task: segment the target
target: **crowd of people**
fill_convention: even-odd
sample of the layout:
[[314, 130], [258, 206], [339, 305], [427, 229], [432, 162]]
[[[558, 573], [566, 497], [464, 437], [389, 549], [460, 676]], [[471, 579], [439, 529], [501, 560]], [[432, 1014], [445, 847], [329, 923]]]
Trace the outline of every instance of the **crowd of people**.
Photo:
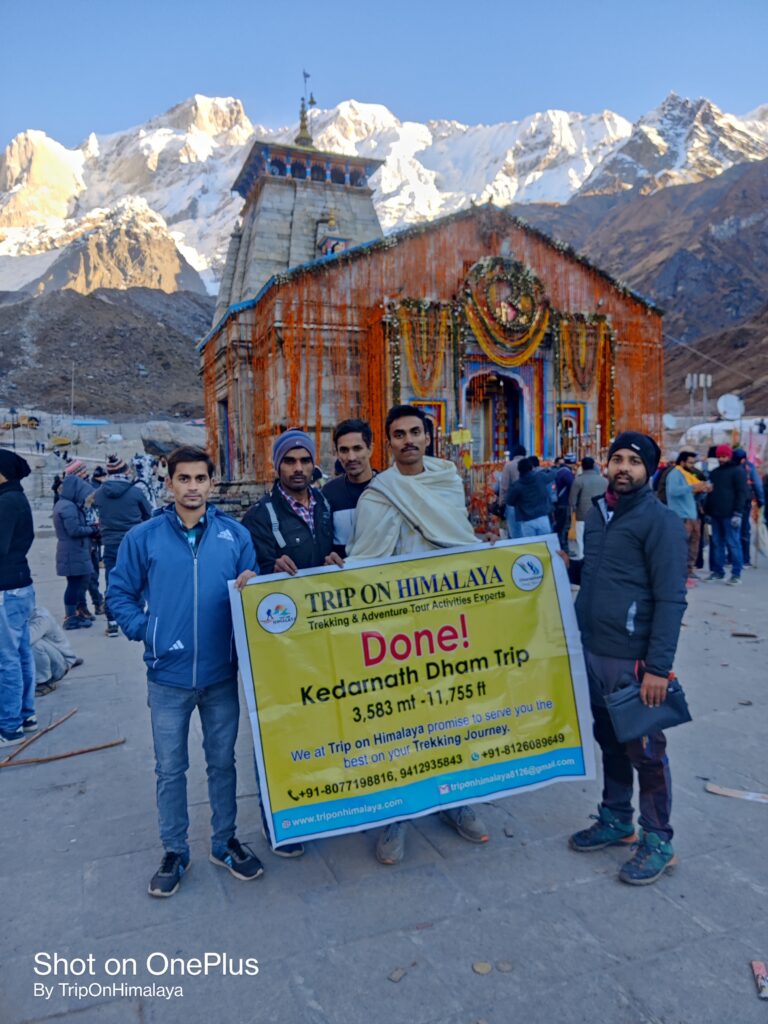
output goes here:
[[[392, 466], [379, 472], [372, 467], [373, 435], [368, 422], [346, 419], [332, 433], [339, 474], [319, 487], [316, 444], [304, 430], [290, 429], [275, 438], [272, 450], [273, 487], [238, 522], [210, 501], [215, 468], [208, 452], [192, 446], [175, 449], [162, 469], [167, 503], [155, 509], [150, 467], [132, 468], [115, 455], [90, 475], [81, 459], [68, 461], [54, 507], [58, 574], [66, 578], [62, 628], [45, 609], [37, 609], [26, 555], [33, 540], [32, 516], [20, 482], [30, 469], [20, 455], [0, 449], [0, 513], [4, 525], [0, 554], [0, 744], [16, 743], [36, 727], [35, 680], [53, 684], [79, 662], [62, 631], [91, 628], [96, 615], [105, 614], [107, 637], [125, 636], [143, 643], [156, 767], [158, 819], [164, 859], [148, 885], [152, 897], [173, 896], [190, 862], [186, 781], [189, 722], [195, 707], [200, 713], [212, 816], [211, 861], [242, 881], [260, 877], [264, 867], [252, 849], [237, 838], [235, 748], [240, 710], [228, 580], [243, 588], [253, 576], [361, 562], [480, 543], [467, 515], [464, 487], [454, 463], [427, 454], [431, 438], [423, 411], [408, 405], [391, 408], [384, 425]], [[672, 465], [660, 467], [660, 450], [652, 437], [624, 431], [610, 445], [604, 473], [592, 458], [562, 457], [548, 467], [518, 447], [498, 474], [497, 487], [509, 538], [532, 538], [555, 534], [573, 583], [580, 587], [575, 607], [585, 655], [596, 738], [603, 756], [603, 791], [595, 823], [569, 837], [572, 850], [588, 853], [611, 845], [632, 846], [634, 852], [618, 874], [622, 881], [640, 886], [653, 882], [673, 866], [670, 773], [662, 732], [623, 745], [616, 737], [604, 698], [631, 677], [646, 705], [657, 706], [665, 700], [689, 586], [695, 585], [706, 533], [710, 533], [708, 580], [724, 579], [726, 563], [736, 584], [749, 557], [748, 523], [753, 503], [764, 506], [763, 483], [743, 451], [718, 446], [712, 466], [683, 450]], [[490, 839], [490, 831], [476, 804], [446, 810], [441, 818], [465, 840], [482, 845]], [[407, 827], [397, 821], [380, 830], [375, 857], [391, 866], [405, 856]], [[304, 844], [291, 842], [272, 849], [279, 856], [301, 857]], [[633, 772], [639, 783], [639, 831], [633, 826]]]

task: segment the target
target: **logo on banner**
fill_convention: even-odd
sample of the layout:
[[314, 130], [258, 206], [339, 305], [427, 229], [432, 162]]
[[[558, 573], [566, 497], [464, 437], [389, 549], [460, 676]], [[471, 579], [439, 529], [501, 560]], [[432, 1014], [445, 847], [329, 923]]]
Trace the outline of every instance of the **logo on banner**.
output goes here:
[[532, 591], [539, 587], [544, 577], [544, 569], [541, 560], [533, 555], [525, 555], [518, 558], [512, 566], [512, 578], [517, 588], [523, 591]]
[[278, 593], [269, 595], [260, 602], [257, 609], [257, 619], [261, 627], [266, 631], [273, 634], [284, 633], [294, 625], [297, 617], [297, 609], [293, 600], [288, 595]]

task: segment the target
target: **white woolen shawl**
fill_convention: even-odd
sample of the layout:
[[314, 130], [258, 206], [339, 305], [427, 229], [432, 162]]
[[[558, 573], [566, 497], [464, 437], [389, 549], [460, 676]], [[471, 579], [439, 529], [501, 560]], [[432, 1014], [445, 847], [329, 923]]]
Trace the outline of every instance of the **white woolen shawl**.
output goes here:
[[402, 474], [395, 466], [375, 476], [357, 504], [355, 527], [345, 564], [390, 556], [480, 543], [467, 518], [464, 489], [455, 466], [451, 461], [425, 456], [424, 473], [412, 476]]

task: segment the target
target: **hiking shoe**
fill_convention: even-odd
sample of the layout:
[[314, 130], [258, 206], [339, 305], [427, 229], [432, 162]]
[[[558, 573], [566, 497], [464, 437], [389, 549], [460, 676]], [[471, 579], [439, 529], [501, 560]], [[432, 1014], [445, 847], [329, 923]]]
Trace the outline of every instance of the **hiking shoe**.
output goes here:
[[89, 620], [83, 619], [75, 615], [65, 617], [63, 624], [63, 630], [73, 630], [90, 627], [92, 624]]
[[615, 845], [631, 845], [636, 839], [633, 823], [620, 820], [611, 810], [598, 805], [598, 815], [591, 815], [595, 820], [594, 824], [571, 835], [568, 842], [571, 849], [580, 852], [590, 852]]
[[214, 864], [227, 868], [234, 877], [244, 881], [256, 879], [263, 874], [263, 866], [261, 862], [249, 846], [242, 844], [233, 836], [229, 841], [225, 850], [218, 854], [210, 853], [209, 860]]
[[727, 585], [731, 585], [732, 586], [737, 585], [741, 585], [742, 581], [740, 576], [731, 576], [731, 578], [727, 581]]
[[118, 625], [116, 621], [110, 620], [107, 624], [105, 631], [105, 635], [108, 637], [119, 637], [119, 629]]
[[104, 615], [106, 611], [105, 607], [105, 603], [102, 601], [94, 606], [94, 612], [96, 616]]
[[484, 822], [471, 805], [441, 812], [441, 818], [454, 829], [461, 837], [470, 842], [479, 843], [486, 843], [489, 839], [489, 834]]
[[32, 715], [24, 719], [22, 723], [22, 731], [25, 733], [30, 733], [38, 730], [38, 721], [36, 716]]
[[724, 574], [720, 574], [712, 572], [705, 578], [705, 582], [719, 581], [723, 581], [725, 578]]
[[149, 895], [160, 898], [169, 897], [175, 894], [179, 887], [182, 878], [185, 872], [189, 867], [189, 858], [171, 851], [166, 851], [159, 870], [153, 875], [148, 888]]
[[77, 616], [84, 620], [91, 622], [95, 619], [95, 615], [90, 612], [87, 608], [84, 607], [77, 609]]
[[376, 848], [376, 858], [382, 865], [393, 865], [399, 863], [403, 860], [405, 849], [405, 836], [406, 826], [404, 822], [396, 822], [387, 826], [380, 836]]
[[15, 744], [24, 740], [25, 736], [23, 729], [20, 729], [16, 732], [7, 732], [3, 730], [0, 730], [0, 746], [3, 746]]
[[41, 683], [35, 685], [35, 697], [41, 697], [46, 696], [57, 689], [57, 683], [52, 680]]
[[653, 832], [645, 832], [641, 827], [638, 831], [638, 840], [633, 857], [623, 865], [618, 876], [621, 881], [633, 885], [645, 885], [652, 884], [666, 871], [672, 871], [677, 863], [671, 843]]
[[69, 670], [82, 666], [84, 663], [84, 659], [77, 657], [72, 663], [69, 667]]

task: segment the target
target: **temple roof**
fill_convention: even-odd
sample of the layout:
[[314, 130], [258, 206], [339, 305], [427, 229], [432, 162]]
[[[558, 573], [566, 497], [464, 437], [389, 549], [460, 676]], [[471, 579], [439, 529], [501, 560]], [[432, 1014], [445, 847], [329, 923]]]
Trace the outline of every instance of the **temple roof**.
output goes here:
[[479, 215], [489, 215], [503, 218], [510, 224], [540, 239], [565, 257], [587, 268], [601, 277], [620, 294], [641, 304], [651, 312], [662, 315], [665, 311], [650, 299], [635, 291], [597, 266], [566, 243], [553, 238], [542, 231], [490, 202], [481, 206], [473, 206], [446, 216], [414, 225], [397, 232], [298, 265], [271, 277], [253, 298], [230, 306], [225, 314], [198, 344], [197, 351], [202, 351], [210, 340], [219, 332], [231, 316], [241, 311], [255, 307], [271, 288], [301, 275], [329, 269], [329, 266], [352, 261], [377, 250], [390, 248], [409, 238], [438, 230], [449, 223]]

